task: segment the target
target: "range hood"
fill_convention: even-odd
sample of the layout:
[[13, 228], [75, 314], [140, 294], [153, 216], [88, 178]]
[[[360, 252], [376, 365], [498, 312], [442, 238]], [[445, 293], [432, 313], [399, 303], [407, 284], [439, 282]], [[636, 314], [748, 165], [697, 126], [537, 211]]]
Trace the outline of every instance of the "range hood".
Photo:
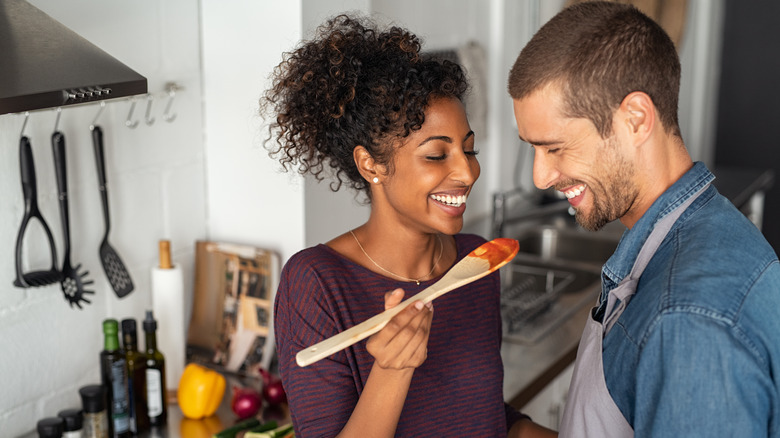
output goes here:
[[0, 0], [0, 115], [10, 113], [57, 107], [147, 93], [147, 79], [138, 73], [24, 0]]

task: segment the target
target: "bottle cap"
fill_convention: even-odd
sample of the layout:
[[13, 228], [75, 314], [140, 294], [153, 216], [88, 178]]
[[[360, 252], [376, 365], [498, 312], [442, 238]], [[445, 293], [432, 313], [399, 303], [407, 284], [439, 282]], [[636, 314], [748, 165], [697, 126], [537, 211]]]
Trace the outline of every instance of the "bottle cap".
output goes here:
[[145, 319], [143, 322], [143, 328], [145, 332], [154, 332], [157, 328], [157, 323], [153, 316], [153, 311], [147, 310]]
[[51, 417], [42, 419], [37, 422], [37, 431], [40, 438], [61, 437], [63, 432], [64, 420], [58, 417]]
[[82, 399], [83, 411], [87, 413], [96, 413], [104, 411], [106, 406], [105, 395], [106, 397], [106, 389], [101, 385], [88, 385], [79, 389], [79, 392]]
[[67, 409], [59, 412], [58, 416], [64, 420], [64, 432], [73, 431], [78, 431], [82, 429], [83, 423], [83, 415], [81, 410], [75, 409]]
[[132, 318], [128, 318], [121, 321], [122, 332], [125, 333], [136, 333], [136, 320]]
[[104, 334], [110, 335], [113, 334], [117, 334], [118, 332], [118, 324], [117, 320], [109, 318], [110, 319], [105, 319], [103, 322], [103, 330]]

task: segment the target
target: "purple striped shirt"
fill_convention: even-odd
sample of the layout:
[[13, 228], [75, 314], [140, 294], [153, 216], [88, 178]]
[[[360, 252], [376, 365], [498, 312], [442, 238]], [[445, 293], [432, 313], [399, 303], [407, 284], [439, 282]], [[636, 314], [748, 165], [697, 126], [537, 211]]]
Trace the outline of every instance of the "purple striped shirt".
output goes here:
[[[351, 327], [384, 310], [384, 293], [401, 286], [409, 297], [435, 282], [438, 278], [419, 284], [397, 281], [377, 274], [351, 261], [323, 244], [296, 253], [283, 268], [276, 298], [274, 322], [281, 377], [287, 394], [297, 438], [334, 437], [347, 422], [364, 387], [374, 360], [365, 347], [365, 340], [305, 368], [299, 367], [294, 360], [298, 351]], [[415, 371], [396, 431], [396, 437], [505, 437], [509, 426], [523, 416], [503, 402], [503, 368], [500, 353], [501, 334], [499, 273], [497, 272], [436, 299], [426, 362]], [[455, 236], [459, 260], [486, 240], [474, 235], [460, 234]]]

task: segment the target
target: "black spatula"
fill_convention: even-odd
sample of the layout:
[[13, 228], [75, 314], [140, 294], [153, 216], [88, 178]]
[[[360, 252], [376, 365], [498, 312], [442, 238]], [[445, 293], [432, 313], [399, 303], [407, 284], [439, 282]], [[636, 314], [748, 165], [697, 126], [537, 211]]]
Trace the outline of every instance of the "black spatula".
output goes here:
[[98, 175], [99, 189], [101, 195], [102, 207], [105, 225], [105, 232], [100, 246], [99, 253], [100, 259], [104, 270], [113, 289], [118, 297], [122, 298], [131, 292], [134, 288], [132, 280], [123, 262], [113, 247], [109, 244], [108, 239], [110, 224], [104, 155], [103, 140], [103, 134], [102, 130], [99, 126], [93, 125], [89, 127], [92, 132], [93, 143]]
[[71, 266], [70, 250], [69, 202], [68, 198], [65, 141], [64, 135], [60, 131], [55, 131], [52, 136], [52, 148], [58, 192], [58, 197], [63, 233], [64, 246], [63, 261], [61, 272], [62, 276], [60, 283], [64, 295], [72, 308], [74, 304], [81, 310], [81, 303], [92, 303], [83, 295], [88, 294], [94, 294], [94, 291], [86, 290], [87, 286], [93, 284], [92, 280], [87, 277], [89, 272], [81, 270], [81, 264]]

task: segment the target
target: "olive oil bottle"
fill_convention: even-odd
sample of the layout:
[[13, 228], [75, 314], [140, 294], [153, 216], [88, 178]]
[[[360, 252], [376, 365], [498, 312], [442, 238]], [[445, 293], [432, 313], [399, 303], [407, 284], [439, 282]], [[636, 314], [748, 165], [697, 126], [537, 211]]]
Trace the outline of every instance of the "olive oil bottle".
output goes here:
[[161, 426], [165, 424], [167, 420], [167, 405], [165, 371], [165, 360], [164, 356], [157, 348], [156, 332], [157, 328], [157, 324], [152, 311], [146, 311], [146, 316], [143, 322], [143, 327], [145, 334], [146, 374], [146, 391], [149, 423], [153, 426]]
[[136, 435], [149, 430], [149, 420], [147, 412], [146, 393], [146, 365], [145, 354], [138, 350], [136, 319], [128, 318], [121, 321], [123, 346], [125, 354], [128, 372], [128, 382], [129, 400], [131, 424], [131, 431]]
[[117, 320], [109, 318], [103, 321], [104, 349], [100, 354], [102, 384], [106, 387], [107, 397], [109, 428], [109, 437], [114, 438], [129, 438], [133, 436], [130, 428], [130, 422], [129, 397], [127, 383], [127, 366], [124, 351], [119, 347], [118, 326]]

